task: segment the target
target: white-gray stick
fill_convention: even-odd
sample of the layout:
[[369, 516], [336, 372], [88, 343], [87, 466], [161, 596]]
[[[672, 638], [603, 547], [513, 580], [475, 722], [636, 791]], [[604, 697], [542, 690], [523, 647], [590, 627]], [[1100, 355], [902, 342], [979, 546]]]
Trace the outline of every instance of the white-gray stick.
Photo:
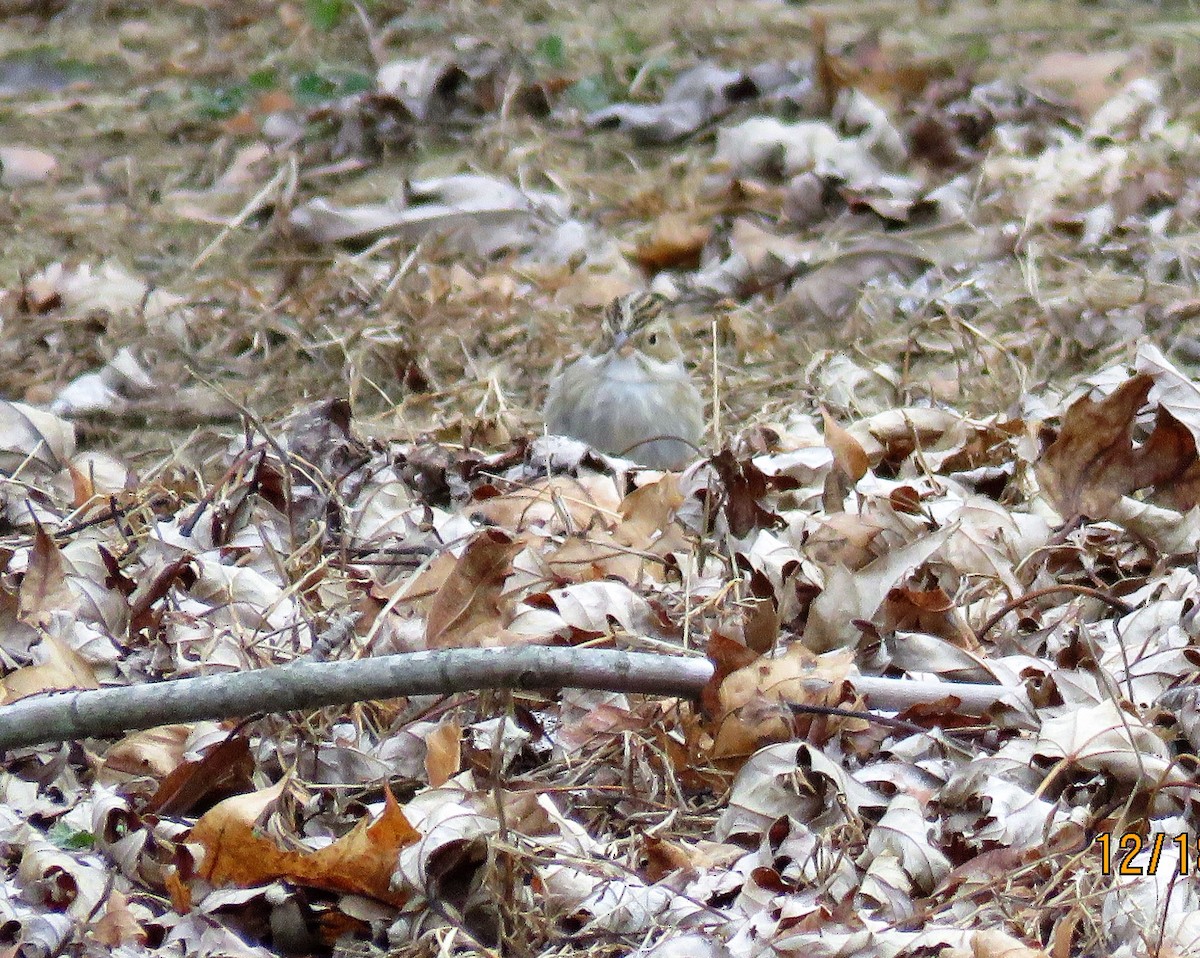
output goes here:
[[458, 649], [390, 655], [345, 662], [305, 662], [250, 671], [95, 690], [49, 693], [22, 699], [0, 707], [0, 749], [97, 736], [106, 736], [173, 723], [234, 718], [266, 712], [315, 709], [324, 706], [413, 695], [445, 694], [483, 688], [550, 689], [572, 687], [695, 698], [714, 672], [706, 659], [598, 649], [525, 647], [513, 649]]

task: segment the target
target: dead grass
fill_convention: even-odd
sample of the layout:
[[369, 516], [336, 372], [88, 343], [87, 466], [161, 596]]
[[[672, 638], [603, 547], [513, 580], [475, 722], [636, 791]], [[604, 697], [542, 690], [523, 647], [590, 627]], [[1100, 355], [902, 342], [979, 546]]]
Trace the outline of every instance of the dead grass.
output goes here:
[[[436, 249], [408, 264], [410, 249], [384, 243], [365, 258], [298, 248], [277, 230], [282, 208], [231, 233], [199, 271], [190, 266], [217, 231], [179, 217], [163, 198], [175, 191], [208, 189], [247, 140], [225, 132], [210, 110], [223, 91], [242, 91], [255, 71], [273, 71], [280, 83], [308, 71], [372, 73], [374, 66], [363, 30], [353, 15], [326, 33], [311, 27], [302, 8], [250, 2], [234, 7], [103, 3], [52, 19], [14, 18], [0, 27], [0, 55], [44, 47], [86, 65], [90, 83], [81, 89], [0, 104], [6, 141], [45, 148], [60, 161], [57, 179], [8, 194], [0, 216], [9, 226], [0, 279], [7, 287], [49, 263], [115, 260], [194, 303], [186, 339], [179, 343], [139, 322], [109, 322], [102, 316], [8, 322], [0, 394], [40, 399], [125, 346], [149, 346], [163, 364], [188, 367], [219, 383], [268, 422], [306, 397], [350, 393], [360, 418], [384, 415], [403, 432], [452, 432], [455, 422], [491, 405], [506, 412], [514, 430], [535, 429], [547, 375], [580, 338], [567, 305], [554, 300], [554, 276], [511, 277], [506, 263], [461, 262], [440, 267]], [[638, 78], [638, 92], [651, 100], [677, 69], [710, 56], [732, 64], [808, 57], [812, 17], [828, 18], [832, 43], [876, 35], [899, 57], [975, 57], [982, 73], [1015, 72], [1042, 48], [1085, 44], [1093, 35], [1118, 48], [1156, 32], [1153, 24], [1113, 6], [1072, 5], [1071, 30], [1063, 31], [1062, 4], [949, 5], [937, 11], [919, 4], [658, 4], [636, 11], [621, 3], [575, 5], [548, 3], [373, 4], [369, 16], [393, 56], [443, 50], [459, 34], [495, 38], [532, 69], [538, 39], [560, 36], [571, 75]], [[965, 317], [868, 300], [844, 327], [829, 328], [774, 313], [769, 299], [735, 307], [769, 350], [721, 349], [723, 424], [733, 429], [775, 404], [821, 399], [797, 374], [816, 350], [853, 348], [866, 362], [892, 362], [900, 349], [910, 381], [897, 384], [903, 398], [921, 400], [932, 369], [952, 364], [971, 393], [946, 398], [979, 412], [1009, 408], [1025, 390], [1095, 361], [1095, 351], [1072, 349], [1069, 316], [1058, 330], [1047, 323], [1047, 301], [1070, 296], [1100, 265], [1061, 243], [1030, 263], [1039, 287], [1012, 266], [1008, 302], [974, 304]], [[582, 211], [632, 244], [663, 211], [691, 209], [703, 201], [705, 137], [679, 148], [635, 150], [619, 135], [582, 136], [578, 129], [516, 116], [470, 130], [423, 134], [412, 149], [358, 175], [302, 183], [296, 197], [346, 186], [363, 195], [384, 195], [403, 179], [475, 169], [538, 185], [548, 181], [568, 187]], [[127, 452], [179, 444], [187, 433], [163, 421], [135, 429], [96, 422], [88, 440]], [[720, 306], [689, 324], [687, 351], [699, 370], [712, 371], [710, 321], [725, 324], [730, 307]], [[446, 272], [456, 267], [486, 283], [516, 280], [497, 295], [459, 288]], [[421, 395], [410, 387], [423, 377], [431, 390]], [[984, 217], [1004, 215], [1002, 208], [984, 205]]]

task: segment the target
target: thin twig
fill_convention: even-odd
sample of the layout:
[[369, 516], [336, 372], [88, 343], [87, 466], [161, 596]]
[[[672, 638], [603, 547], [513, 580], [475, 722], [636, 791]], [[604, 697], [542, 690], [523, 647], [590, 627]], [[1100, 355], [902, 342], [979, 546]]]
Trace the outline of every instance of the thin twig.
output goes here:
[[1133, 607], [1104, 591], [1088, 586], [1064, 583], [1032, 591], [1009, 601], [990, 617], [976, 633], [976, 639], [981, 641], [986, 634], [1010, 612], [1027, 603], [1049, 595], [1061, 592], [1069, 592], [1097, 599], [1104, 602], [1123, 615], [1133, 612]]

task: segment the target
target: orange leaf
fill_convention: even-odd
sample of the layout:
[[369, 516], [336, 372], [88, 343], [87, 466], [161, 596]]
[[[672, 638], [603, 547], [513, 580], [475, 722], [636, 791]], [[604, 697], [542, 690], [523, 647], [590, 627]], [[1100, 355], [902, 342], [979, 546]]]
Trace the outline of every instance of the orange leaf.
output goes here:
[[824, 424], [825, 445], [833, 452], [835, 465], [855, 484], [865, 475], [869, 466], [869, 459], [861, 444], [853, 436], [834, 421], [822, 406], [821, 412]]
[[182, 915], [190, 912], [193, 902], [190, 888], [186, 883], [177, 867], [169, 867], [164, 874], [163, 881], [169, 896], [173, 910], [177, 913]]
[[257, 111], [261, 114], [266, 114], [274, 112], [280, 112], [295, 109], [296, 105], [295, 99], [288, 92], [281, 90], [265, 91], [257, 100]]
[[312, 867], [307, 876], [311, 885], [366, 895], [397, 906], [403, 905], [408, 893], [392, 890], [391, 883], [399, 852], [419, 839], [420, 835], [409, 823], [389, 788], [385, 788], [385, 807], [379, 818], [371, 824], [362, 819], [351, 831], [336, 842], [310, 855]]
[[618, 510], [623, 520], [613, 535], [618, 541], [634, 548], [645, 550], [664, 532], [678, 509], [684, 504], [685, 498], [680, 490], [679, 476], [667, 472], [660, 480], [650, 483], [631, 492], [622, 499]]
[[278, 799], [288, 781], [284, 779], [279, 784], [255, 793], [225, 800], [206, 813], [194, 826], [188, 841], [206, 850], [196, 874], [213, 884], [249, 887], [283, 879], [302, 885], [365, 895], [399, 907], [408, 896], [389, 887], [399, 851], [419, 838], [388, 789], [383, 814], [372, 824], [362, 819], [352, 830], [336, 842], [317, 851], [285, 851], [255, 828], [258, 817]]
[[279, 798], [287, 784], [286, 777], [273, 786], [249, 794], [232, 797], [216, 805], [200, 818], [192, 829], [188, 841], [201, 846], [206, 852], [195, 874], [218, 886], [230, 884], [246, 888], [290, 873], [296, 853], [282, 851], [271, 841], [256, 832], [254, 826], [259, 817]]

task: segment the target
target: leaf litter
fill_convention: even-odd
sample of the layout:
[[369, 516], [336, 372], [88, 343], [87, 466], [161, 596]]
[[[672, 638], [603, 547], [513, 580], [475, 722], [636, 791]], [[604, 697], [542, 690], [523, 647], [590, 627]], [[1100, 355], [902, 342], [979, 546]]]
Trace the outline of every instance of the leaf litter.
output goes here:
[[[1194, 755], [1200, 747], [1194, 680], [1200, 524], [1194, 223], [1200, 209], [1189, 36], [1166, 39], [1156, 10], [1133, 22], [1114, 4], [1071, 5], [1078, 30], [1063, 34], [1061, 4], [1000, 3], [989, 27], [971, 5], [890, 7], [717, 4], [704, 19], [677, 2], [637, 12], [615, 1], [577, 9], [478, 4], [15, 5], [0, 30], [7, 125], [0, 151], [11, 225], [1, 277], [0, 700], [413, 650], [551, 645], [707, 657], [716, 675], [697, 701], [580, 689], [432, 695], [131, 731], [122, 738], [7, 749], [0, 772], [0, 916], [13, 953], [646, 955], [1189, 954], [1196, 950]], [[673, 300], [681, 345], [712, 407], [708, 448], [681, 474], [654, 473], [540, 431], [546, 384], [599, 330], [599, 306], [647, 284]]]

